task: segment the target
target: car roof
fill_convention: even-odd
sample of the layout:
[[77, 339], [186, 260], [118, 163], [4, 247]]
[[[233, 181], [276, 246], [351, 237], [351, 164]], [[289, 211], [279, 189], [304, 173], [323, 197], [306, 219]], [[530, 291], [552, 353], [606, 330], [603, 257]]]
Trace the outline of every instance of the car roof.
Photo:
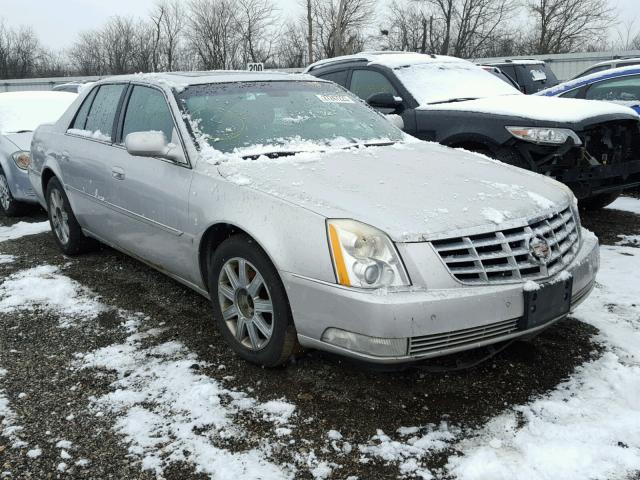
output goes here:
[[542, 60], [530, 59], [505, 59], [501, 61], [497, 61], [482, 63], [482, 65], [490, 66], [509, 65], [543, 65], [546, 63]]
[[590, 66], [589, 68], [585, 69], [585, 71], [591, 69], [591, 68], [600, 66], [605, 65], [630, 61], [636, 61], [640, 62], [640, 57], [630, 57], [626, 58], [622, 57], [623, 58], [617, 58], [599, 62]]
[[636, 65], [632, 66], [620, 67], [600, 71], [565, 82], [537, 93], [539, 95], [543, 95], [554, 96], [589, 84], [608, 79], [640, 74], [640, 65]]
[[187, 86], [192, 85], [215, 83], [243, 82], [260, 81], [318, 81], [319, 79], [313, 76], [296, 73], [279, 72], [275, 71], [263, 72], [251, 72], [243, 70], [212, 70], [208, 71], [173, 72], [151, 73], [143, 73], [115, 76], [106, 78], [96, 83], [110, 83], [114, 81], [121, 81], [125, 82], [132, 81], [165, 86], [179, 90]]
[[318, 61], [308, 66], [304, 73], [309, 72], [318, 68], [332, 66], [344, 63], [359, 62], [365, 62], [369, 65], [374, 64], [385, 66], [389, 68], [395, 68], [418, 64], [437, 63], [471, 63], [466, 60], [455, 57], [439, 55], [399, 51], [365, 51], [360, 53], [349, 55], [335, 57]]

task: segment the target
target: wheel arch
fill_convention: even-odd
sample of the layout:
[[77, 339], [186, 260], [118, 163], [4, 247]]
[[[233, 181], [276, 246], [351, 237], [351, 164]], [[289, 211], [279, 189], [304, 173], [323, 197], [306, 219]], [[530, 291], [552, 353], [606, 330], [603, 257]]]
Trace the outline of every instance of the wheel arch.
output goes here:
[[444, 145], [454, 148], [462, 148], [468, 150], [477, 152], [480, 151], [488, 151], [494, 154], [499, 149], [499, 145], [491, 138], [480, 134], [457, 134], [442, 140]]
[[234, 224], [226, 222], [219, 222], [209, 226], [204, 232], [200, 240], [198, 248], [198, 263], [202, 282], [206, 290], [209, 291], [208, 278], [208, 262], [209, 254], [213, 252], [227, 239], [234, 235], [243, 234], [250, 238], [265, 254], [276, 270], [278, 271], [277, 264], [264, 245], [256, 239], [256, 236], [244, 229]]

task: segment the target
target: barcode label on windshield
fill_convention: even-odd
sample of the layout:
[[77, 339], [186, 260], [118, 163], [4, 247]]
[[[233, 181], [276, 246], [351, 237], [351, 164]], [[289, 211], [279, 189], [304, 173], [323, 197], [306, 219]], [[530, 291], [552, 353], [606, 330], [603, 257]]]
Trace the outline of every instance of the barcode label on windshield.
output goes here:
[[327, 103], [354, 103], [353, 99], [346, 95], [316, 95], [322, 102]]

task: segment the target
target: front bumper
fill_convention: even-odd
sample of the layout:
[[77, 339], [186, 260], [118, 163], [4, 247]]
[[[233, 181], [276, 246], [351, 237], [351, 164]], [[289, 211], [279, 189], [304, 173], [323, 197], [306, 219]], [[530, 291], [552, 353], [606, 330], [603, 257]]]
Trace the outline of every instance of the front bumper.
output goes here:
[[7, 175], [7, 179], [13, 198], [21, 202], [30, 203], [38, 203], [38, 200], [29, 179], [28, 172], [12, 165], [9, 172], [5, 172]]
[[[284, 272], [282, 276], [289, 298], [300, 344], [305, 347], [328, 351], [374, 363], [402, 363], [449, 354], [536, 333], [563, 317], [556, 318], [534, 329], [520, 330], [518, 324], [524, 313], [523, 283], [511, 284], [473, 286], [453, 285], [449, 288], [413, 289], [404, 291], [370, 292], [342, 287]], [[599, 251], [597, 238], [590, 234], [586, 234], [579, 252], [565, 270], [573, 275], [572, 308], [578, 305], [592, 290], [599, 265]], [[354, 350], [326, 342], [327, 332], [333, 329], [358, 334], [375, 340], [372, 345], [393, 341], [394, 345], [402, 345], [402, 353], [381, 356], [376, 348]]]

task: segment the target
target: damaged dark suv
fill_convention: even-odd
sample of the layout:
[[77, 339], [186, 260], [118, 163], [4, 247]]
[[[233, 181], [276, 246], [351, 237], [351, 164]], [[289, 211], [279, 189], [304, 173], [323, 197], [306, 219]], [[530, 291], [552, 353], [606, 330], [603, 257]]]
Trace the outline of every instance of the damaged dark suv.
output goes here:
[[640, 185], [640, 117], [631, 109], [624, 106], [583, 100], [527, 96], [482, 68], [467, 61], [451, 57], [401, 52], [367, 52], [359, 54], [319, 61], [307, 68], [307, 73], [333, 81], [349, 89], [382, 113], [400, 115], [406, 132], [420, 139], [439, 142], [448, 146], [475, 151], [513, 165], [547, 175], [566, 184], [572, 189], [584, 208], [601, 208], [614, 201], [624, 189]]

